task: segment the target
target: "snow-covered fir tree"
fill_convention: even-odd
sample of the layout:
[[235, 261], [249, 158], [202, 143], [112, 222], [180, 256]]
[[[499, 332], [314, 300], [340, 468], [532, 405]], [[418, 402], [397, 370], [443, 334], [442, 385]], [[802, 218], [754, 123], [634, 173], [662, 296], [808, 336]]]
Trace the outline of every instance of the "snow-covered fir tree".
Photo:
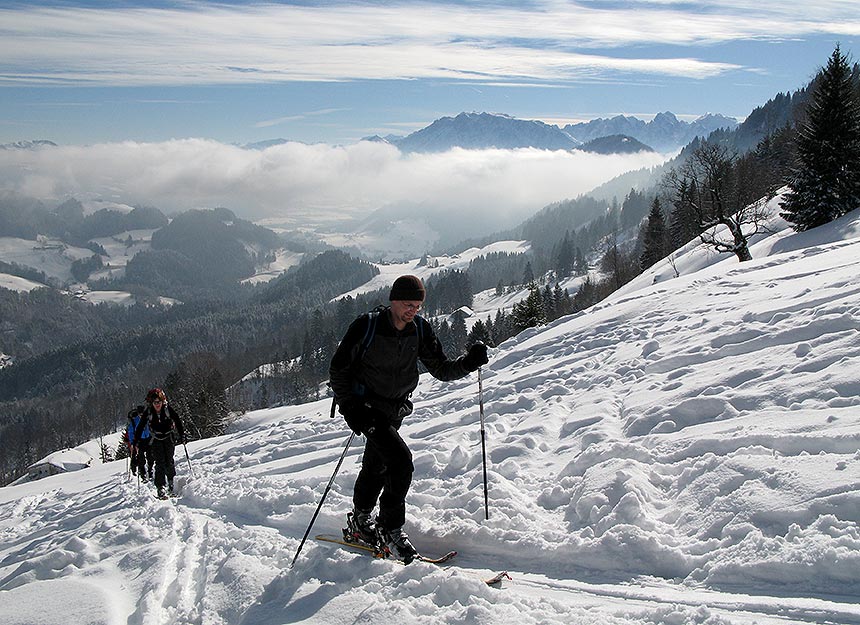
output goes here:
[[858, 79], [856, 65], [852, 71], [847, 58], [837, 45], [820, 77], [808, 110], [808, 119], [799, 131], [797, 142], [799, 165], [794, 171], [790, 182], [791, 190], [783, 201], [781, 214], [798, 232], [822, 225], [860, 206], [860, 102], [854, 87]]

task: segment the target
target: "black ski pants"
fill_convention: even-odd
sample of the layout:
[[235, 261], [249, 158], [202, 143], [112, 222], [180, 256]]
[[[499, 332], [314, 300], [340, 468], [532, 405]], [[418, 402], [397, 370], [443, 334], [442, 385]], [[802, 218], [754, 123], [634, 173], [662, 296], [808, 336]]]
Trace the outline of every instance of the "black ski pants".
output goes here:
[[151, 445], [151, 438], [144, 438], [136, 443], [137, 450], [133, 458], [132, 465], [141, 477], [152, 476], [154, 460], [153, 459]]
[[175, 470], [174, 455], [175, 445], [171, 434], [162, 440], [152, 438], [150, 446], [155, 468], [154, 484], [159, 488], [164, 487], [167, 482], [172, 483], [175, 476]]
[[361, 468], [354, 486], [353, 504], [356, 510], [371, 511], [379, 500], [378, 526], [387, 530], [399, 528], [405, 524], [405, 500], [411, 484], [414, 469], [411, 452], [395, 427], [391, 425], [376, 427], [372, 433], [366, 434], [366, 441]]

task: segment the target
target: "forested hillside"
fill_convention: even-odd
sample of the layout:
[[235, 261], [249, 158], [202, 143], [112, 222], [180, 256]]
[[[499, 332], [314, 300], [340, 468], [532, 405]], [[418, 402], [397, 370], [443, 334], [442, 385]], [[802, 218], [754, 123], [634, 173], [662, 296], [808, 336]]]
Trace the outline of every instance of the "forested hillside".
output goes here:
[[[112, 431], [130, 406], [137, 405], [148, 387], [164, 384], [165, 378], [201, 353], [212, 355], [212, 374], [222, 377], [225, 387], [262, 362], [268, 362], [301, 350], [316, 306], [328, 310], [334, 319], [334, 306], [326, 303], [333, 297], [366, 281], [369, 266], [338, 251], [324, 253], [280, 279], [276, 287], [288, 289], [312, 282], [317, 288], [288, 303], [275, 297], [225, 302], [213, 301], [166, 308], [92, 306], [55, 292], [39, 289], [27, 294], [0, 290], [0, 314], [24, 355], [0, 371], [0, 436], [17, 451], [0, 459], [4, 481], [52, 449]], [[74, 425], [83, 421], [88, 427]]]

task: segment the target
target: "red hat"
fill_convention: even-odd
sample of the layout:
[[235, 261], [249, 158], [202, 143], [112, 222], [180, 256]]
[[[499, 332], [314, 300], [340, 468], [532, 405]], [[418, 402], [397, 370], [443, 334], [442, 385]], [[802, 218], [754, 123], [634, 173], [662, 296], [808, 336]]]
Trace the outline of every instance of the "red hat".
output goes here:
[[163, 402], [166, 401], [166, 397], [162, 389], [156, 387], [147, 392], [146, 398], [146, 402], [151, 404], [154, 400], [159, 399]]

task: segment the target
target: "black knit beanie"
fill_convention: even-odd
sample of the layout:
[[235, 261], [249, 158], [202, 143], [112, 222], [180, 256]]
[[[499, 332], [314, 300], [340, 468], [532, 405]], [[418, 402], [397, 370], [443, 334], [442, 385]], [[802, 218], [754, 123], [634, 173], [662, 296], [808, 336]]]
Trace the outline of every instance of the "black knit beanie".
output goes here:
[[397, 278], [393, 284], [389, 296], [389, 300], [422, 301], [425, 299], [425, 289], [421, 280], [417, 277], [413, 275], [405, 275]]

